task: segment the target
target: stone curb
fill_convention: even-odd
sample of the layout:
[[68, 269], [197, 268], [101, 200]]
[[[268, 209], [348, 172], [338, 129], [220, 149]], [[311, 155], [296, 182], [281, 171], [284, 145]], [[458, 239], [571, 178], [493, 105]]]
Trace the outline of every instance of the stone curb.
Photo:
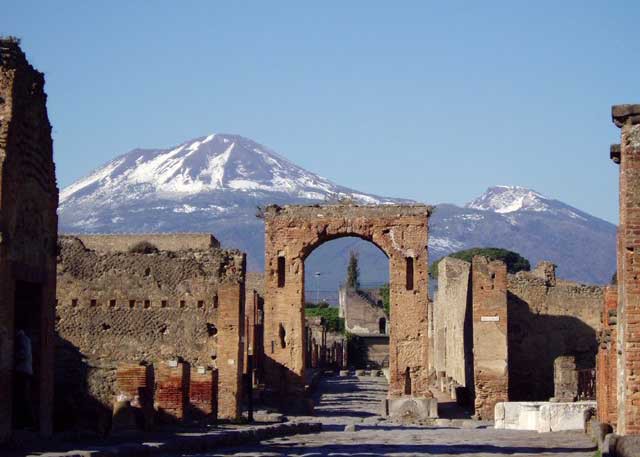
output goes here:
[[143, 457], [161, 455], [173, 453], [196, 453], [214, 450], [221, 447], [251, 444], [257, 444], [262, 440], [291, 435], [313, 433], [322, 431], [322, 424], [301, 422], [297, 423], [286, 423], [263, 426], [247, 429], [219, 431], [208, 434], [186, 433], [176, 436], [172, 436], [165, 441], [152, 441], [141, 443], [127, 443], [111, 446], [95, 447], [85, 450], [31, 454], [27, 454], [28, 457]]

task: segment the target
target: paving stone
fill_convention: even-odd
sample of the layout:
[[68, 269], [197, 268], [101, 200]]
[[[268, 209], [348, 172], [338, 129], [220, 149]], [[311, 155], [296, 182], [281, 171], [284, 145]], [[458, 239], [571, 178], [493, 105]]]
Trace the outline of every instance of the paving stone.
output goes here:
[[530, 456], [541, 455], [545, 456], [592, 457], [595, 452], [595, 447], [585, 434], [576, 432], [540, 433], [529, 431], [497, 430], [492, 428], [491, 423], [471, 420], [442, 420], [441, 425], [409, 425], [395, 424], [379, 416], [380, 404], [386, 396], [387, 386], [385, 378], [354, 378], [333, 377], [321, 379], [315, 417], [290, 417], [290, 421], [315, 421], [323, 424], [323, 432], [314, 434], [298, 435], [264, 440], [258, 445], [226, 449], [222, 452], [201, 454], [200, 457], [231, 456], [271, 457], [277, 455], [300, 456], [387, 456], [436, 456], [479, 457]]

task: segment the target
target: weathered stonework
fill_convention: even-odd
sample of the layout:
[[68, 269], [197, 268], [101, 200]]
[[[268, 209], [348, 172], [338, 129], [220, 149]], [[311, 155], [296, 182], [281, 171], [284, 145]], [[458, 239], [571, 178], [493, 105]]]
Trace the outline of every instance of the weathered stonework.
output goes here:
[[[507, 302], [508, 392], [509, 401], [545, 401], [554, 396], [554, 362], [559, 356], [570, 355], [576, 359], [580, 381], [580, 387], [590, 387], [588, 376], [592, 374], [597, 344], [596, 335], [600, 325], [599, 318], [602, 299], [602, 287], [585, 285], [556, 278], [554, 264], [542, 261], [533, 271], [507, 275], [507, 289], [493, 292], [503, 294]], [[470, 330], [467, 323], [478, 320], [472, 304], [478, 301], [473, 293], [487, 294], [474, 283], [475, 279], [471, 274], [471, 265], [461, 260], [446, 258], [439, 263], [438, 287], [434, 307], [433, 331], [434, 335], [433, 353], [431, 357], [436, 384], [444, 391], [466, 387], [466, 391], [456, 392], [456, 398], [463, 401], [473, 396], [474, 378], [472, 368], [478, 352], [474, 342], [474, 330], [483, 326], [476, 325]], [[491, 322], [491, 316], [486, 315], [485, 323]], [[581, 396], [589, 389], [579, 390]]]
[[438, 291], [435, 298], [434, 307], [434, 325], [433, 367], [436, 372], [444, 373], [460, 386], [473, 388], [473, 355], [471, 318], [472, 319], [470, 279], [471, 263], [462, 260], [446, 257], [438, 263]]
[[[88, 250], [76, 237], [61, 237], [59, 241], [57, 327], [59, 338], [57, 352], [57, 396], [63, 412], [73, 411], [68, 404], [77, 404], [77, 417], [95, 418], [94, 428], [105, 428], [103, 416], [110, 413], [114, 398], [114, 374], [120, 364], [145, 362], [153, 367], [158, 385], [169, 361], [180, 360], [184, 362], [185, 376], [201, 367], [218, 368], [218, 416], [225, 419], [236, 419], [240, 417], [241, 378], [243, 367], [244, 284], [245, 258], [241, 252], [217, 249], [169, 251], [147, 254], [124, 252], [99, 252]], [[182, 418], [187, 405], [165, 407], [162, 399], [156, 398], [156, 403], [175, 417]], [[186, 399], [188, 384], [185, 380], [181, 387]]]
[[304, 312], [304, 260], [313, 250], [324, 242], [344, 236], [356, 236], [374, 243], [389, 257], [390, 267], [391, 324], [390, 329], [390, 379], [389, 394], [391, 398], [407, 395], [419, 397], [431, 397], [428, 385], [427, 368], [428, 364], [427, 313], [428, 294], [427, 247], [428, 219], [432, 208], [422, 205], [389, 205], [379, 206], [327, 205], [323, 206], [270, 206], [264, 211], [266, 233], [265, 278], [266, 291], [265, 354], [268, 363], [267, 374], [269, 384], [287, 397], [302, 398], [305, 373]]
[[594, 368], [597, 349], [597, 333], [600, 327], [600, 312], [602, 307], [603, 293], [602, 287], [577, 283], [556, 278], [554, 265], [548, 262], [541, 262], [532, 272], [522, 272], [508, 276], [510, 401], [538, 401], [547, 400], [554, 396], [554, 361], [561, 356], [574, 356], [577, 368], [583, 370]]
[[617, 330], [618, 370], [617, 377], [618, 393], [617, 424], [616, 433], [620, 435], [640, 434], [640, 279], [640, 202], [640, 105], [617, 105], [612, 107], [612, 118], [615, 125], [621, 128], [620, 153], [613, 155], [614, 160], [620, 164], [620, 222], [618, 230], [618, 291]]
[[617, 422], [617, 349], [616, 341], [618, 294], [617, 286], [607, 286], [604, 291], [602, 319], [602, 327], [599, 336], [599, 345], [596, 363], [596, 392], [598, 421], [615, 427]]
[[478, 417], [485, 420], [493, 420], [496, 403], [508, 401], [509, 371], [508, 343], [507, 282], [507, 272], [506, 265], [500, 261], [489, 261], [483, 257], [475, 256], [472, 262], [473, 314], [473, 339], [475, 412]]
[[0, 443], [8, 438], [15, 424], [14, 416], [21, 411], [12, 404], [17, 396], [13, 379], [14, 357], [14, 338], [17, 330], [24, 329], [30, 336], [34, 357], [34, 373], [32, 387], [34, 422], [31, 426], [45, 436], [52, 432], [53, 384], [53, 355], [55, 284], [55, 250], [57, 235], [57, 220], [58, 190], [56, 184], [50, 125], [46, 108], [47, 97], [44, 91], [44, 76], [30, 65], [16, 40], [1, 38], [0, 43], [0, 297]]

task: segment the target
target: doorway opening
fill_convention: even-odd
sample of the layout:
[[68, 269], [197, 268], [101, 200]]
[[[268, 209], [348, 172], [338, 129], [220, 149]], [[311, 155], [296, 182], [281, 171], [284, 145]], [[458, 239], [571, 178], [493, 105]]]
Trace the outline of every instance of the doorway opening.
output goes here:
[[12, 424], [14, 430], [27, 429], [38, 431], [39, 425], [40, 384], [41, 374], [40, 366], [41, 362], [41, 347], [42, 341], [41, 326], [42, 304], [42, 284], [23, 281], [16, 281], [14, 295], [14, 353], [12, 399]]

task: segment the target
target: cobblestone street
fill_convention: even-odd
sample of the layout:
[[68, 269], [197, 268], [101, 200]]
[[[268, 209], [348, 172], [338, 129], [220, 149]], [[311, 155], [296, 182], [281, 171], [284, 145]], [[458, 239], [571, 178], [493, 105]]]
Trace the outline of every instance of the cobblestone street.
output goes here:
[[[204, 454], [200, 456], [243, 456], [252, 457], [288, 455], [294, 456], [343, 455], [371, 456], [384, 455], [402, 456], [407, 455], [471, 456], [476, 457], [511, 455], [526, 456], [558, 456], [589, 457], [595, 455], [595, 446], [585, 435], [579, 432], [569, 432], [540, 434], [536, 432], [496, 430], [489, 425], [469, 420], [439, 421], [439, 426], [413, 426], [394, 424], [379, 416], [382, 400], [386, 393], [386, 384], [383, 378], [332, 377], [321, 380], [318, 390], [321, 394], [314, 418], [296, 418], [295, 420], [311, 420], [323, 423], [323, 433], [291, 436], [264, 441], [261, 445], [238, 448], [226, 448], [225, 452]], [[346, 425], [350, 431], [345, 431]]]

